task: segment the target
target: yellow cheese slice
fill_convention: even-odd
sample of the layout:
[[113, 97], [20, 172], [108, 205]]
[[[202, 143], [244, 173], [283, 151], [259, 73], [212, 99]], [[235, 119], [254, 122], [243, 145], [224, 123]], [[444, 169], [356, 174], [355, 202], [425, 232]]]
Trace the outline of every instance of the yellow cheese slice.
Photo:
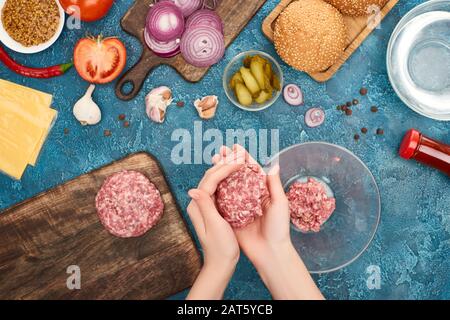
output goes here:
[[0, 95], [1, 101], [6, 100], [15, 101], [19, 106], [24, 108], [25, 110], [29, 108], [33, 108], [34, 110], [42, 108], [50, 108], [52, 101], [52, 95], [33, 89], [20, 85], [4, 80], [0, 79]]
[[0, 79], [0, 169], [16, 179], [20, 179], [28, 163], [34, 165], [51, 126], [56, 116], [56, 111], [50, 108], [52, 96], [48, 94]]
[[43, 129], [30, 117], [12, 104], [1, 103], [0, 124], [0, 169], [14, 178], [20, 179], [42, 136]]
[[47, 118], [44, 124], [43, 131], [40, 139], [29, 161], [29, 165], [35, 166], [39, 155], [43, 145], [53, 124], [56, 119], [57, 113], [57, 111], [49, 108], [47, 112]]

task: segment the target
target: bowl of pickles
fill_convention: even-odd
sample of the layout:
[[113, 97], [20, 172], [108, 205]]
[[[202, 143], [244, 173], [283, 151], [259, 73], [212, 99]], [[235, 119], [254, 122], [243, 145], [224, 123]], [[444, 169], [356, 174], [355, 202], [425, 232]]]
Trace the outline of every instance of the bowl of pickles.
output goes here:
[[271, 106], [281, 95], [283, 84], [283, 74], [280, 66], [274, 58], [263, 52], [254, 50], [241, 53], [231, 60], [225, 69], [223, 80], [223, 84], [226, 95], [233, 104], [242, 109], [248, 111], [261, 111]]

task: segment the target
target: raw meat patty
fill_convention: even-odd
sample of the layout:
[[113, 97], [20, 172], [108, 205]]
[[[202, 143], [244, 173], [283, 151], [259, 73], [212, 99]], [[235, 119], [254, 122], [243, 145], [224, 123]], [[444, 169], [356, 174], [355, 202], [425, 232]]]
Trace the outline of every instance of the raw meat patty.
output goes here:
[[242, 228], [255, 221], [256, 218], [263, 215], [262, 207], [262, 203], [265, 197], [269, 196], [269, 194], [263, 174], [256, 165], [249, 165], [230, 175], [230, 176], [220, 183], [216, 192], [216, 200], [219, 212], [230, 225], [235, 228]]
[[334, 211], [336, 207], [335, 198], [328, 198], [325, 187], [319, 182], [310, 177], [306, 183], [296, 182], [290, 186], [287, 196], [289, 203], [291, 221], [300, 231], [305, 232], [313, 231], [314, 232], [319, 232], [322, 225], [327, 221]]
[[160, 193], [153, 183], [144, 175], [135, 171], [121, 171], [108, 177], [101, 188], [96, 197], [96, 204], [97, 212], [101, 222], [108, 231], [115, 236], [123, 238], [138, 237], [142, 235], [152, 228], [160, 219], [163, 213], [164, 205]]

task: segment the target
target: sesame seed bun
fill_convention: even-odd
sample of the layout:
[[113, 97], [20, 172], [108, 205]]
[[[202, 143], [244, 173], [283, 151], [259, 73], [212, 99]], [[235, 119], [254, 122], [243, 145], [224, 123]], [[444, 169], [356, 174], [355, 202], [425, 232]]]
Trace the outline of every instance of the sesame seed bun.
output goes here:
[[326, 1], [338, 9], [342, 13], [346, 15], [357, 16], [362, 16], [372, 14], [377, 6], [380, 10], [386, 4], [388, 0], [324, 0]]
[[276, 21], [274, 31], [274, 39], [275, 47], [280, 57], [288, 64], [296, 69], [310, 73], [320, 72], [325, 70], [335, 63], [342, 55], [345, 49], [347, 34], [343, 16], [331, 5], [321, 0], [302, 0], [291, 3], [280, 15]]

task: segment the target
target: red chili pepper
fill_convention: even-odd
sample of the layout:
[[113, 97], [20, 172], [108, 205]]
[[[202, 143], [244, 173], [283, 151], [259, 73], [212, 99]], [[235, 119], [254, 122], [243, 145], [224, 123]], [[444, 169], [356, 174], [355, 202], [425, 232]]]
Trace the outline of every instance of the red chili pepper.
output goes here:
[[18, 74], [26, 77], [37, 78], [49, 78], [62, 75], [68, 71], [73, 65], [73, 63], [68, 63], [49, 67], [43, 68], [33, 68], [24, 66], [18, 63], [11, 58], [4, 49], [0, 45], [0, 60], [10, 69]]

